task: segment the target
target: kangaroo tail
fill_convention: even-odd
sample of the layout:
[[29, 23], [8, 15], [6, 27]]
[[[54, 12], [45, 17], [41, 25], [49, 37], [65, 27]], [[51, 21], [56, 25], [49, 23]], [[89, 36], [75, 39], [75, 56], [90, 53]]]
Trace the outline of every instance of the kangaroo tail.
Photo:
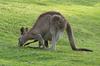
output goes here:
[[88, 51], [92, 52], [92, 50], [84, 48], [77, 48], [76, 45], [74, 38], [72, 29], [69, 23], [67, 23], [66, 31], [67, 33], [70, 44], [70, 45], [72, 49], [72, 50], [79, 51]]

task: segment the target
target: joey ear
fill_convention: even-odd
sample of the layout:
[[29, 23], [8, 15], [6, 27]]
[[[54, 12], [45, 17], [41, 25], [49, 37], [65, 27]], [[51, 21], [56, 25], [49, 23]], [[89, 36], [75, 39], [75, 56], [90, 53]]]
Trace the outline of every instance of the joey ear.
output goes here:
[[24, 33], [24, 27], [21, 27], [20, 30], [22, 36]]

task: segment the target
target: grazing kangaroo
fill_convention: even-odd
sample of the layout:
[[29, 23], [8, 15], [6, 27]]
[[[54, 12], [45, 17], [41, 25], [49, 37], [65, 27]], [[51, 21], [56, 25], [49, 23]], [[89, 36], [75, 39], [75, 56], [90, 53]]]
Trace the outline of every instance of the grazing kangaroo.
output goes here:
[[45, 40], [46, 42], [51, 41], [51, 45], [50, 49], [52, 50], [56, 50], [56, 43], [59, 38], [60, 34], [64, 32], [64, 30], [66, 30], [70, 44], [70, 45], [72, 49], [72, 50], [79, 51], [93, 51], [85, 48], [77, 48], [76, 45], [74, 38], [72, 29], [70, 25], [67, 20], [63, 17], [63, 15], [58, 12], [53, 11], [49, 11], [49, 12], [44, 13], [39, 16], [35, 24], [30, 30], [26, 32], [27, 31], [23, 31], [23, 34], [21, 31], [22, 34], [19, 39], [19, 46], [24, 46], [25, 45], [25, 41], [26, 42], [29, 40], [33, 40], [33, 39], [40, 42], [41, 45], [42, 43], [43, 48], [47, 48], [45, 46]]

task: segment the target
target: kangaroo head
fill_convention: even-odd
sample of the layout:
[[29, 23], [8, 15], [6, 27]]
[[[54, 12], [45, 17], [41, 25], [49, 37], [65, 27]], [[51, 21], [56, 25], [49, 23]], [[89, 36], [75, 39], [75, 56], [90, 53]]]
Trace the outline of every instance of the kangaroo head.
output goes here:
[[20, 36], [18, 40], [19, 40], [18, 44], [20, 47], [24, 45], [24, 44], [27, 40], [26, 37], [27, 39], [26, 34], [28, 32], [28, 28], [21, 27], [20, 30]]

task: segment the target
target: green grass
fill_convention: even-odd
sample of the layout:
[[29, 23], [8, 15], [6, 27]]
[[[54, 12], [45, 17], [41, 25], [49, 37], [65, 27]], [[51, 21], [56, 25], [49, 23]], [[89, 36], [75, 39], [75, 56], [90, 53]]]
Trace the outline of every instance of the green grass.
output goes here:
[[[0, 66], [99, 66], [100, 64], [100, 24], [100, 0], [58, 0], [60, 1], [56, 0], [0, 0]], [[65, 37], [66, 34], [58, 41], [57, 46], [57, 50], [55, 51], [49, 51], [37, 49], [27, 48], [28, 47], [22, 48], [17, 48], [18, 38], [20, 34], [19, 30], [22, 26], [31, 28], [32, 26], [35, 22], [38, 16], [42, 13], [48, 11], [52, 11], [50, 10], [57, 11], [63, 14], [65, 18], [69, 21], [74, 31], [74, 33], [78, 47], [85, 47], [93, 50], [95, 52], [80, 52], [72, 51], [69, 44], [67, 37]], [[35, 43], [30, 46], [37, 46], [38, 44], [39, 43]]]

